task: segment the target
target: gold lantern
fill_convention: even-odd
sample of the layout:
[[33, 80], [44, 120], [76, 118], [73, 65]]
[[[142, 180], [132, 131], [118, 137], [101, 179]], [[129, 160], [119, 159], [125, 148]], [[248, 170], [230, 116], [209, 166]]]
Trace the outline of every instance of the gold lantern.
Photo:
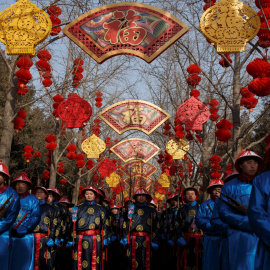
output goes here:
[[6, 54], [11, 55], [35, 55], [35, 46], [45, 40], [49, 35], [51, 31], [52, 27], [52, 23], [50, 18], [46, 12], [39, 8], [34, 4], [27, 0], [20, 0], [12, 5], [7, 9], [0, 13], [0, 41], [6, 45]]
[[166, 145], [166, 151], [171, 155], [173, 159], [183, 159], [185, 155], [189, 149], [189, 145], [187, 141], [181, 139], [181, 140], [174, 138], [175, 139], [171, 139]]
[[103, 140], [100, 139], [100, 138], [93, 134], [93, 135], [88, 138], [89, 139], [84, 140], [81, 146], [82, 149], [85, 154], [87, 154], [87, 158], [99, 158], [99, 155], [106, 149], [106, 145]]
[[214, 5], [207, 9], [203, 14], [200, 21], [200, 28], [203, 35], [211, 42], [216, 44], [217, 53], [221, 54], [226, 53], [235, 53], [246, 50], [246, 43], [254, 38], [258, 32], [260, 28], [261, 23], [259, 17], [255, 11], [237, 0], [222, 0]]
[[110, 174], [110, 176], [105, 178], [105, 180], [109, 186], [110, 187], [116, 187], [120, 182], [121, 181], [121, 177], [117, 174], [114, 172]]
[[172, 178], [171, 177], [166, 175], [166, 173], [164, 173], [160, 175], [158, 179], [159, 184], [160, 183], [162, 187], [167, 188], [169, 187], [172, 181]]

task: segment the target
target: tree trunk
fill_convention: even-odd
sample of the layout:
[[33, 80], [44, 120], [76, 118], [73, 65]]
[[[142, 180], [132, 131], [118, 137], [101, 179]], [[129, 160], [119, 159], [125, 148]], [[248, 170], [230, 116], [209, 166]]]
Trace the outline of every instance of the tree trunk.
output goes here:
[[73, 190], [72, 199], [72, 204], [73, 202], [76, 206], [78, 202], [79, 189], [81, 180], [79, 173], [80, 173], [79, 171], [76, 175], [75, 184], [75, 186]]
[[240, 73], [241, 69], [240, 62], [240, 53], [236, 53], [235, 56], [234, 74], [233, 83], [233, 96], [232, 117], [233, 123], [232, 136], [233, 142], [232, 155], [234, 159], [235, 159], [240, 150], [240, 146], [238, 143], [237, 138], [239, 137], [241, 129], [240, 128], [240, 102], [241, 98], [240, 93], [241, 84]]
[[[15, 111], [15, 105], [17, 97], [17, 78], [14, 74], [14, 72], [10, 72], [9, 77], [8, 84], [9, 82], [9, 89], [7, 89], [7, 93], [4, 111], [3, 118], [2, 129], [3, 127], [2, 134], [0, 144], [0, 159], [7, 167], [9, 166], [10, 158], [11, 147], [14, 134], [14, 126], [13, 119]], [[11, 64], [12, 68], [16, 63], [18, 57], [13, 55]]]

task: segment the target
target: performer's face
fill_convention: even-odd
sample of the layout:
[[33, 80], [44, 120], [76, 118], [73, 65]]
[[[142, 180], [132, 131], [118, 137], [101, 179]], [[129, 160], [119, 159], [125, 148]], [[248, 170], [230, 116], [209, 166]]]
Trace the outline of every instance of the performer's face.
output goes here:
[[28, 189], [28, 184], [24, 182], [20, 181], [19, 180], [16, 184], [15, 188], [18, 194], [22, 194], [26, 192]]
[[40, 201], [41, 201], [45, 200], [46, 196], [45, 192], [41, 189], [39, 189], [41, 188], [37, 189], [35, 195], [39, 200]]
[[114, 208], [111, 210], [114, 215], [117, 215], [119, 213], [119, 209], [115, 208]]
[[54, 197], [53, 194], [49, 194], [47, 200], [47, 201], [49, 204], [53, 202], [54, 201]]
[[0, 173], [0, 186], [1, 188], [4, 184], [5, 178], [4, 174]]
[[221, 187], [216, 187], [214, 188], [213, 188], [211, 193], [213, 197], [218, 198], [220, 197]]
[[245, 176], [250, 177], [256, 176], [255, 175], [258, 169], [258, 164], [257, 160], [253, 159], [248, 159], [250, 160], [243, 161], [239, 166], [242, 170], [242, 172]]
[[195, 201], [196, 197], [195, 191], [193, 190], [189, 190], [185, 192], [185, 198], [186, 202], [191, 203], [193, 203]]
[[91, 202], [96, 199], [94, 198], [96, 197], [94, 192], [90, 190], [87, 190], [85, 193], [85, 197], [86, 201], [89, 201]]
[[141, 204], [145, 203], [147, 199], [146, 195], [138, 195], [136, 199], [138, 203], [139, 202]]

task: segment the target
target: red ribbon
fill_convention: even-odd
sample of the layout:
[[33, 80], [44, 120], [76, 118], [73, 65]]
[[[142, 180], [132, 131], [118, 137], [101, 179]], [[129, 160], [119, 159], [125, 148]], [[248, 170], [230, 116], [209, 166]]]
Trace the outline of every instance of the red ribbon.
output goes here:
[[39, 261], [40, 245], [40, 241], [41, 237], [47, 237], [47, 234], [43, 233], [34, 233], [34, 236], [36, 240], [36, 246], [35, 250], [34, 263], [34, 270], [39, 270]]
[[151, 242], [149, 236], [146, 236], [146, 260], [145, 264], [146, 270], [150, 270], [150, 263], [151, 255], [150, 244]]
[[132, 270], [136, 270], [136, 251], [135, 247], [136, 237], [135, 235], [133, 236], [132, 237]]
[[97, 268], [97, 242], [96, 235], [93, 235], [93, 242], [92, 257], [92, 270], [96, 270]]
[[78, 248], [78, 252], [77, 256], [78, 260], [78, 270], [82, 270], [82, 241], [83, 235], [79, 235]]

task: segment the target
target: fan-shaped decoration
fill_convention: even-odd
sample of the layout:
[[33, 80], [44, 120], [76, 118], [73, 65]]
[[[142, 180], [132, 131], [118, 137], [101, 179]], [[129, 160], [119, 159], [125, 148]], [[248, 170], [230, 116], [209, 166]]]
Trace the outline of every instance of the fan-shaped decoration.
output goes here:
[[89, 120], [91, 115], [92, 115], [92, 109], [89, 103], [75, 93], [71, 95], [70, 94], [69, 98], [61, 103], [58, 108], [58, 114], [60, 118], [64, 121], [66, 125], [64, 126], [67, 128], [83, 128]]
[[181, 123], [186, 125], [185, 126], [186, 130], [190, 130], [194, 131], [198, 130], [202, 130], [202, 124], [206, 122], [209, 118], [210, 117], [210, 113], [209, 108], [202, 103], [197, 99], [193, 97], [192, 97], [188, 99], [185, 102], [179, 106], [177, 110], [177, 117]]
[[13, 55], [35, 55], [35, 46], [45, 40], [51, 32], [52, 26], [51, 20], [46, 12], [39, 8], [34, 4], [27, 0], [19, 0], [8, 8], [0, 13], [0, 41], [6, 45], [6, 54]]
[[110, 150], [114, 153], [125, 162], [127, 162], [133, 159], [141, 160], [145, 162], [149, 160], [159, 152], [161, 150], [156, 145], [146, 140], [145, 140], [138, 138], [133, 138], [135, 139], [130, 139], [124, 140], [113, 146]]
[[94, 59], [99, 63], [101, 63], [113, 56], [123, 54], [128, 54], [136, 56], [150, 63], [189, 30], [188, 26], [172, 15], [167, 12], [155, 7], [149, 5], [132, 2], [125, 2], [106, 5], [92, 10], [80, 16], [65, 27], [62, 31], [66, 35]]
[[162, 109], [151, 103], [139, 100], [127, 100], [120, 102], [116, 103], [99, 113], [99, 117], [103, 120], [117, 132], [121, 134], [128, 130], [132, 130], [136, 129], [141, 131], [149, 135], [157, 128], [168, 119], [170, 118], [170, 115]]
[[97, 165], [98, 169], [99, 173], [100, 171], [101, 177], [107, 176], [107, 177], [116, 170], [116, 166], [115, 163], [108, 158], [107, 158], [101, 162]]
[[153, 164], [149, 163], [145, 163], [141, 161], [132, 161], [125, 164], [125, 165], [121, 167], [121, 169], [126, 175], [134, 177], [138, 176], [142, 176], [146, 178], [150, 177], [151, 175], [157, 171], [157, 169]]
[[120, 183], [121, 179], [121, 178], [117, 173], [113, 172], [112, 172], [109, 177], [107, 177], [106, 176], [105, 181], [108, 183], [109, 187], [115, 187]]
[[88, 138], [89, 139], [84, 140], [81, 146], [82, 149], [85, 154], [87, 154], [87, 158], [99, 158], [99, 155], [106, 149], [106, 145], [105, 142], [95, 135], [93, 133], [93, 135]]
[[213, 6], [207, 9], [203, 14], [200, 21], [200, 26], [202, 34], [206, 37], [206, 39], [216, 44], [217, 48], [217, 53], [235, 53], [246, 50], [246, 43], [254, 38], [258, 32], [260, 28], [261, 22], [259, 17], [253, 9], [245, 5], [241, 2], [236, 0], [222, 0], [218, 2]]
[[160, 175], [158, 179], [158, 181], [161, 185], [163, 187], [168, 188], [170, 185], [172, 181], [172, 178], [171, 177], [166, 175], [166, 173], [164, 173]]
[[174, 159], [183, 159], [189, 149], [189, 145], [187, 141], [181, 139], [179, 140], [175, 138], [173, 139], [171, 139], [166, 145], [166, 149], [167, 153], [169, 153], [173, 158]]

